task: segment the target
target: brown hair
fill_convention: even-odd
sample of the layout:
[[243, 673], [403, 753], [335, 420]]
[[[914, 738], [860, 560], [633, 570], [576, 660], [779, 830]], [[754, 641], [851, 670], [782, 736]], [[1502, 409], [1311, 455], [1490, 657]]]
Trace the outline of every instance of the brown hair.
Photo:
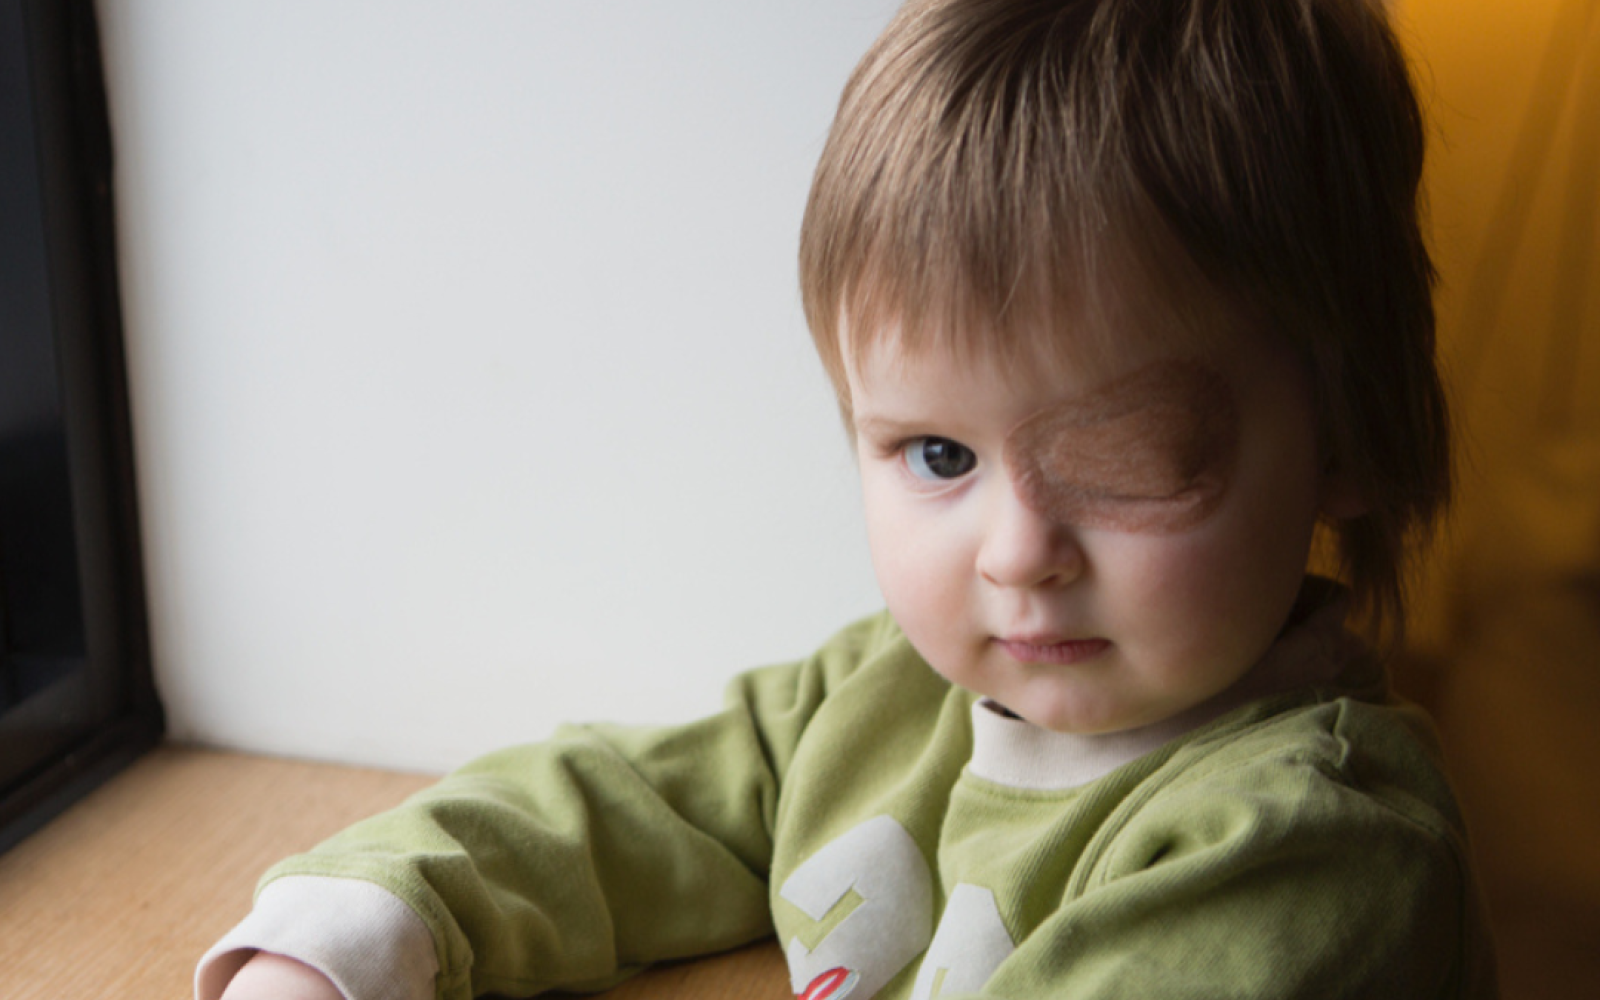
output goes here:
[[1091, 313], [1116, 300], [1159, 298], [1172, 311], [1201, 300], [1292, 345], [1311, 377], [1324, 461], [1358, 491], [1371, 510], [1331, 525], [1344, 574], [1374, 629], [1403, 629], [1405, 564], [1411, 541], [1434, 525], [1449, 498], [1452, 478], [1446, 405], [1435, 362], [1432, 266], [1418, 217], [1425, 128], [1403, 56], [1377, 0], [909, 0], [857, 67], [846, 87], [814, 180], [800, 240], [801, 285], [808, 323], [847, 417], [850, 409], [840, 325], [848, 318], [852, 353], [893, 331], [900, 345], [1016, 358], [1068, 310]]

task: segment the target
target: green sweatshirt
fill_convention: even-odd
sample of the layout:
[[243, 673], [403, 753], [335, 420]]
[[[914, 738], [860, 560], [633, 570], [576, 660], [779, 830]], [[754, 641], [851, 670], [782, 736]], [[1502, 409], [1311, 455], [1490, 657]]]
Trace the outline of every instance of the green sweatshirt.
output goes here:
[[1137, 732], [1089, 738], [1039, 730], [943, 680], [920, 659], [887, 615], [849, 627], [808, 660], [739, 677], [721, 714], [678, 728], [569, 727], [547, 743], [500, 752], [473, 763], [394, 810], [359, 824], [267, 873], [255, 912], [207, 956], [198, 979], [201, 999], [214, 995], [252, 947], [292, 954], [326, 971], [350, 997], [462, 997], [604, 987], [653, 962], [714, 952], [775, 934], [787, 955], [795, 994], [808, 1000], [936, 998], [1494, 997], [1493, 963], [1461, 824], [1426, 718], [1382, 694], [1382, 673], [1339, 624], [1342, 612], [1329, 606], [1286, 633], [1239, 687], [1184, 717]]

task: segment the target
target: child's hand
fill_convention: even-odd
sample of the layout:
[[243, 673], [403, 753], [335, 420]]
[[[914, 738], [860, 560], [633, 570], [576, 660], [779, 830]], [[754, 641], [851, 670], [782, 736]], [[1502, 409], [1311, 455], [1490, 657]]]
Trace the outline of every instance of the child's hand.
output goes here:
[[293, 959], [269, 953], [261, 952], [252, 957], [233, 978], [219, 1000], [344, 1000], [343, 995], [328, 978], [313, 968]]

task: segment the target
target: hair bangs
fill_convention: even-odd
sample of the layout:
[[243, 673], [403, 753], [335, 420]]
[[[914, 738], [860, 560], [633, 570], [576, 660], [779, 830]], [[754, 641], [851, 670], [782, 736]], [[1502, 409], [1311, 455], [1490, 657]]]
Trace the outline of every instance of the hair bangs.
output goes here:
[[1220, 289], [1202, 275], [1128, 165], [1116, 104], [1104, 98], [1105, 67], [1117, 60], [1115, 33], [1100, 32], [1090, 59], [1062, 60], [1061, 53], [1097, 34], [1094, 4], [990, 2], [959, 5], [914, 2], [904, 7], [849, 80], [811, 191], [801, 236], [801, 283], [808, 325], [846, 413], [849, 409], [845, 364], [891, 335], [900, 351], [942, 350], [1005, 365], [1025, 364], [1043, 353], [1093, 359], [1114, 313], [1137, 309], [1144, 325], [1192, 333], [1214, 324]]

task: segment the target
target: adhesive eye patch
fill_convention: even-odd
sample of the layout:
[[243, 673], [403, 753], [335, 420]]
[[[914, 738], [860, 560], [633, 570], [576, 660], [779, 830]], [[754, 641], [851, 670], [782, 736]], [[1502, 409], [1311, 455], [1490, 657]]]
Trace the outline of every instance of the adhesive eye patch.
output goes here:
[[1043, 408], [1013, 427], [1004, 441], [1004, 458], [1023, 503], [1056, 522], [1133, 532], [1170, 533], [1188, 529], [1205, 519], [1227, 494], [1238, 443], [1238, 418], [1231, 387], [1217, 371], [1193, 360], [1153, 363], [1089, 392]]

